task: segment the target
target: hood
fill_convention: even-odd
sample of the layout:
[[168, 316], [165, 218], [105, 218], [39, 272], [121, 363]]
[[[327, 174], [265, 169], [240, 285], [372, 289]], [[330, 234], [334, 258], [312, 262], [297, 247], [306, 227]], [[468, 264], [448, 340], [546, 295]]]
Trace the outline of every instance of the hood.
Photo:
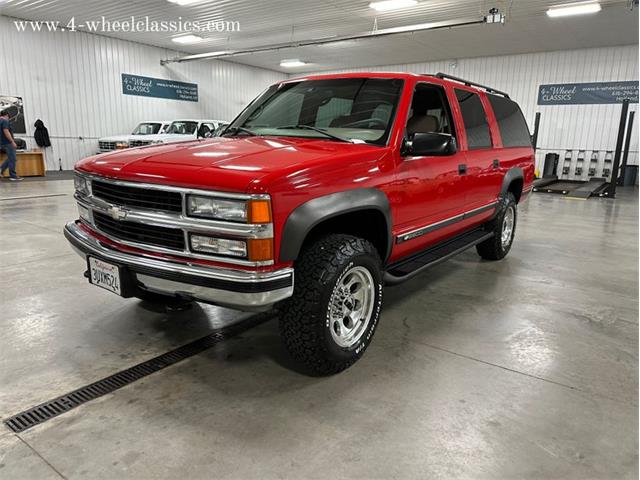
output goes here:
[[272, 137], [240, 137], [232, 138], [217, 137], [208, 139], [122, 150], [87, 158], [76, 165], [78, 170], [103, 176], [133, 181], [240, 192], [254, 191], [273, 180], [310, 167], [315, 164], [334, 162], [337, 168], [352, 160], [359, 159], [368, 160], [380, 157], [383, 153], [381, 147], [364, 144], [353, 144], [316, 139]]
[[114, 136], [99, 138], [98, 141], [101, 142], [128, 142], [130, 137], [130, 135], [116, 135], [118, 136]]

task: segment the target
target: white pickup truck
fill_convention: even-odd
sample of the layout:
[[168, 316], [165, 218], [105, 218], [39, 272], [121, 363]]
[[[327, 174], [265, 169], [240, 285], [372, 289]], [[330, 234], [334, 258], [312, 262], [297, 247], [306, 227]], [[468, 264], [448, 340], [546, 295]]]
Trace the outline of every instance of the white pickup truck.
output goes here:
[[161, 121], [153, 120], [151, 121], [144, 121], [138, 124], [131, 134], [105, 137], [98, 140], [98, 153], [106, 153], [115, 150], [129, 148], [131, 141], [136, 141], [143, 137], [154, 136], [160, 134], [164, 134], [171, 124], [171, 121]]
[[134, 139], [132, 138], [129, 145], [131, 147], [136, 147], [154, 144], [170, 143], [212, 136], [221, 124], [226, 123], [220, 120], [206, 120], [184, 119], [182, 120], [174, 120], [169, 126], [163, 134], [150, 135]]

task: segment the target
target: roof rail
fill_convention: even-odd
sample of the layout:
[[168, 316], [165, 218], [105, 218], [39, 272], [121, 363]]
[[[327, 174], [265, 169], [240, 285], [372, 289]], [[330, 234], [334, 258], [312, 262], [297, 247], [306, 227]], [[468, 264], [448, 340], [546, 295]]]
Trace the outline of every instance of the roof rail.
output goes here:
[[471, 86], [483, 89], [490, 93], [504, 96], [506, 98], [510, 98], [508, 94], [493, 88], [474, 82], [457, 77], [447, 74], [440, 72], [434, 75], [432, 74], [430, 75], [441, 79], [445, 79], [454, 81], [462, 83], [467, 86]]

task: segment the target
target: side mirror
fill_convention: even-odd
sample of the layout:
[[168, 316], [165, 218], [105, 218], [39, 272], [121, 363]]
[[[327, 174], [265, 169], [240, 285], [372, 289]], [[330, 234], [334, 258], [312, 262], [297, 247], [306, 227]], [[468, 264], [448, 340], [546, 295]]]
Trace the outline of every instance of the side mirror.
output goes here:
[[418, 156], [443, 156], [455, 154], [457, 150], [455, 138], [449, 134], [439, 133], [415, 133], [412, 141], [407, 144], [406, 153], [407, 155]]

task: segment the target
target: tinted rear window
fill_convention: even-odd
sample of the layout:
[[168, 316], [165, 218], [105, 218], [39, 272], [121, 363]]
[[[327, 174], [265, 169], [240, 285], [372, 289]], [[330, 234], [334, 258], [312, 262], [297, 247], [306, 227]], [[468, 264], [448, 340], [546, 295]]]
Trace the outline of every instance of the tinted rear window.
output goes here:
[[467, 136], [468, 147], [470, 150], [475, 149], [490, 148], [492, 145], [490, 131], [486, 116], [480, 97], [475, 93], [464, 90], [455, 89], [456, 96], [460, 105], [464, 125]]
[[487, 95], [497, 120], [503, 145], [505, 147], [531, 147], [530, 133], [524, 117], [518, 105], [514, 102], [506, 98], [494, 95]]

